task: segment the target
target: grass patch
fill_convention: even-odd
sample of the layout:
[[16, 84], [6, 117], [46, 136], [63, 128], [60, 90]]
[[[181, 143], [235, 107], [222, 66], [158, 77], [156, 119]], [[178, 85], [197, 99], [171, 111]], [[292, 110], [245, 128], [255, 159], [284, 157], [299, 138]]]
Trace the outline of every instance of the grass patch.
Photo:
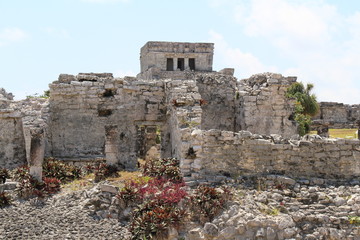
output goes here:
[[[74, 191], [84, 190], [92, 188], [95, 185], [93, 181], [95, 177], [94, 173], [91, 173], [84, 176], [80, 179], [78, 179], [68, 183], [62, 185], [62, 193], [66, 193]], [[105, 179], [110, 182], [111, 182], [112, 185], [122, 188], [123, 187], [125, 182], [132, 179], [135, 179], [141, 175], [142, 174], [138, 171], [133, 172], [123, 171], [119, 171], [117, 177], [110, 177]]]
[[[330, 138], [341, 138], [352, 139], [356, 139], [358, 138], [358, 134], [354, 133], [358, 130], [356, 129], [329, 129], [329, 134]], [[317, 134], [317, 132], [315, 131], [311, 131], [310, 134]]]
[[77, 179], [71, 182], [63, 184], [61, 187], [62, 192], [65, 193], [76, 191], [89, 189], [94, 186], [93, 180], [94, 178], [95, 177], [93, 173], [92, 173], [82, 177], [81, 179]]

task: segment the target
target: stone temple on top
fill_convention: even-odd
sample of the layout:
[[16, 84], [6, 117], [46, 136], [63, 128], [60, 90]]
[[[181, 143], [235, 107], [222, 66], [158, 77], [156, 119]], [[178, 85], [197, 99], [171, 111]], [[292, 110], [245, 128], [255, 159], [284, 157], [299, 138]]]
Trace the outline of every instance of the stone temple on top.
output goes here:
[[[192, 72], [213, 72], [213, 67], [214, 43], [200, 43], [178, 42], [171, 42], [149, 41], [141, 48], [140, 55], [141, 72], [136, 76], [140, 79], [144, 79], [148, 80], [169, 78], [176, 79], [182, 79]], [[225, 69], [221, 72], [229, 75], [233, 75], [234, 69]]]

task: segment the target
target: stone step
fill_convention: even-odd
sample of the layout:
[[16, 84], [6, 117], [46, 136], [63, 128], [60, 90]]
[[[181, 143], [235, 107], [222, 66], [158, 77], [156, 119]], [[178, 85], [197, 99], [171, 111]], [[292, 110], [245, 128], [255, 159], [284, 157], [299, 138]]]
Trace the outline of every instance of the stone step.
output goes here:
[[4, 184], [0, 184], [0, 192], [2, 192], [6, 190], [15, 190], [18, 183], [16, 182], [5, 182]]

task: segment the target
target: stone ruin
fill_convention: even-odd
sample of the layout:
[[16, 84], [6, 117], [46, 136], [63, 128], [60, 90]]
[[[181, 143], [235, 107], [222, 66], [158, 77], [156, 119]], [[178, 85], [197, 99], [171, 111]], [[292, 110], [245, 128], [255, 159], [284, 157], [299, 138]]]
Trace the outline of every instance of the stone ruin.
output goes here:
[[[50, 99], [29, 99], [16, 102], [4, 90], [0, 90], [0, 167], [13, 168], [27, 162], [32, 166], [32, 173], [37, 177], [41, 176], [41, 163], [43, 156], [52, 157], [76, 164], [87, 162], [102, 161], [131, 170], [136, 169], [138, 158], [145, 158], [150, 151], [157, 150], [162, 157], [174, 157], [179, 159], [182, 172], [187, 182], [196, 184], [203, 181], [218, 182], [227, 177], [242, 174], [258, 174], [279, 173], [297, 177], [318, 177], [351, 179], [360, 177], [360, 147], [359, 140], [342, 139], [328, 139], [317, 136], [308, 136], [301, 138], [296, 135], [297, 124], [291, 119], [294, 109], [294, 101], [285, 97], [285, 90], [296, 81], [296, 77], [285, 77], [280, 74], [268, 73], [257, 74], [239, 81], [233, 75], [235, 69], [227, 68], [217, 72], [212, 70], [214, 44], [210, 43], [192, 43], [148, 42], [141, 50], [141, 72], [135, 77], [114, 78], [111, 73], [80, 73], [76, 75], [60, 74], [58, 80], [50, 84]], [[342, 105], [344, 110], [337, 110], [339, 118], [333, 119], [339, 122], [351, 119], [358, 119], [358, 109]], [[319, 119], [325, 121], [333, 117], [329, 105], [323, 103]]]

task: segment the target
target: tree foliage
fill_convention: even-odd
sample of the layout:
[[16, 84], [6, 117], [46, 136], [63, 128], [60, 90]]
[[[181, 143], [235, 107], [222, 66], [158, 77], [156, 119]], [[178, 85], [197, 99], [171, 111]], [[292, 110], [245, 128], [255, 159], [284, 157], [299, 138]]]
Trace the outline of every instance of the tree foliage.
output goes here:
[[299, 124], [298, 129], [299, 134], [302, 136], [310, 131], [311, 120], [311, 116], [315, 116], [319, 111], [320, 108], [315, 95], [315, 94], [310, 93], [314, 86], [313, 84], [306, 84], [306, 88], [302, 82], [296, 82], [290, 86], [287, 90], [286, 95], [287, 97], [296, 99], [294, 118], [295, 121]]

